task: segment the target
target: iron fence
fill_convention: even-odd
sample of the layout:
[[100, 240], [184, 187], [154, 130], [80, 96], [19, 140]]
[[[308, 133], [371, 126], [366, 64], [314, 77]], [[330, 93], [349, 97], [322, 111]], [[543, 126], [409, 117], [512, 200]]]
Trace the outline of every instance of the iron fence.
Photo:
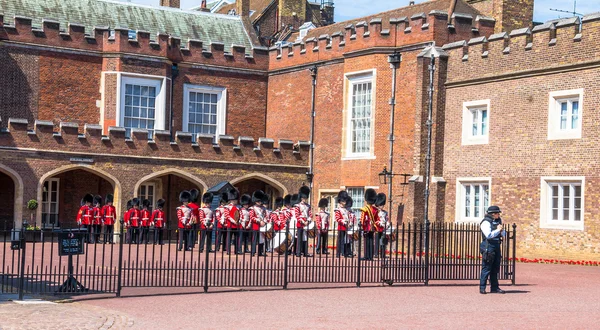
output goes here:
[[[89, 233], [83, 232], [85, 242], [81, 254], [60, 257], [58, 252], [64, 242], [59, 239], [62, 231], [44, 231], [8, 230], [0, 231], [0, 263], [0, 294], [62, 294], [66, 295], [104, 293], [120, 295], [122, 288], [135, 287], [199, 287], [206, 291], [211, 287], [285, 287], [297, 283], [350, 284], [358, 285], [372, 283], [427, 283], [438, 280], [478, 280], [481, 267], [479, 248], [481, 233], [477, 224], [434, 223], [403, 223], [382, 233], [372, 233], [331, 230], [324, 232], [288, 228], [284, 231], [267, 233], [263, 245], [262, 233], [250, 230], [237, 230], [165, 229], [160, 237], [154, 228], [144, 232], [122, 227], [119, 233], [91, 238]], [[503, 256], [499, 278], [515, 283], [515, 269], [516, 225], [511, 225], [501, 247]]]

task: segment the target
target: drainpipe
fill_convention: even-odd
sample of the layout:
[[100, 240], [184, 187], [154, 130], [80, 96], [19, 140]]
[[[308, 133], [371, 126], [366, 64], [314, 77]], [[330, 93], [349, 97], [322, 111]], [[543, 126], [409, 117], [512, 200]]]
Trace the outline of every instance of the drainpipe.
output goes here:
[[312, 79], [312, 94], [311, 117], [310, 142], [310, 147], [309, 154], [310, 164], [309, 171], [307, 174], [307, 181], [309, 182], [309, 186], [311, 190], [310, 199], [310, 205], [313, 205], [313, 198], [314, 194], [313, 189], [314, 165], [314, 152], [315, 144], [314, 146], [315, 124], [315, 119], [316, 113], [315, 111], [316, 95], [317, 72], [318, 72], [317, 66], [313, 66], [310, 70], [310, 72]]

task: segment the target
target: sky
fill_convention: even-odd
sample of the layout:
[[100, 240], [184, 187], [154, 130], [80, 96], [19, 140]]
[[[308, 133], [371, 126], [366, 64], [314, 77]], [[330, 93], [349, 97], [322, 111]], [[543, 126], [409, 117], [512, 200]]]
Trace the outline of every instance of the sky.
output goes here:
[[[335, 5], [335, 20], [338, 22], [360, 17], [385, 11], [401, 7], [408, 5], [409, 0], [333, 0]], [[534, 21], [542, 22], [553, 19], [572, 16], [572, 14], [551, 11], [550, 9], [557, 9], [569, 11], [573, 11], [574, 0], [535, 0], [534, 7]], [[587, 14], [595, 12], [600, 12], [600, 0], [576, 0], [577, 4], [576, 11], [582, 14]], [[185, 9], [200, 5], [201, 0], [181, 0], [181, 7]], [[131, 2], [158, 6], [160, 0], [128, 0]], [[415, 0], [417, 4], [426, 0]]]

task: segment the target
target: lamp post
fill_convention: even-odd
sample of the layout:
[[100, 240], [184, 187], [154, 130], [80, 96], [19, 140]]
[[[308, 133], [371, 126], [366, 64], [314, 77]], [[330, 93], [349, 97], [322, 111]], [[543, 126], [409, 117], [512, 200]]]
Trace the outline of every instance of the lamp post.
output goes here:
[[174, 96], [173, 98], [175, 80], [179, 74], [179, 69], [177, 63], [173, 62], [171, 68], [171, 83], [170, 104], [170, 118], [169, 125], [171, 141], [172, 142], [174, 141], [173, 122], [173, 116]]
[[[389, 177], [388, 192], [388, 196], [389, 218], [392, 219], [393, 201], [393, 162], [394, 140], [395, 140], [394, 133], [395, 110], [396, 100], [395, 96], [396, 94], [396, 83], [397, 71], [401, 62], [401, 53], [395, 52], [388, 56], [388, 61], [392, 70], [392, 89], [390, 101], [389, 101], [391, 109], [390, 112], [390, 133], [388, 139], [390, 143], [389, 162], [389, 176], [384, 174], [384, 180]], [[384, 166], [384, 172], [387, 172], [387, 170]]]
[[312, 201], [314, 193], [313, 190], [314, 166], [314, 152], [315, 144], [314, 146], [315, 124], [315, 118], [316, 114], [315, 110], [316, 96], [317, 72], [318, 72], [317, 66], [310, 67], [310, 74], [312, 78], [312, 90], [311, 117], [310, 140], [310, 144], [309, 155], [310, 163], [309, 172], [306, 174], [309, 185], [311, 191], [310, 198], [310, 205], [313, 205]]

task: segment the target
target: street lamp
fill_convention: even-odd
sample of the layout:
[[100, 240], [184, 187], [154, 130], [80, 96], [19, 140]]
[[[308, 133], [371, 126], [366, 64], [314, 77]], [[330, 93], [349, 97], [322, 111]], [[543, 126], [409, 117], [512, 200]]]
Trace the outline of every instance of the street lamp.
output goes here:
[[385, 165], [383, 171], [378, 174], [379, 178], [379, 183], [385, 185], [391, 184], [391, 178], [394, 176], [403, 176], [404, 178], [403, 184], [402, 182], [401, 185], [408, 185], [407, 178], [411, 176], [411, 174], [401, 173], [403, 174], [395, 174], [390, 171], [388, 171], [386, 166]]
[[[390, 144], [389, 161], [389, 173], [384, 166], [383, 179], [386, 185], [389, 180], [388, 193], [388, 198], [389, 218], [392, 219], [393, 201], [392, 189], [393, 171], [393, 163], [394, 141], [395, 140], [394, 133], [395, 113], [396, 97], [395, 99], [396, 90], [397, 71], [401, 62], [401, 53], [395, 52], [388, 56], [388, 61], [392, 70], [392, 86], [391, 97], [389, 103], [391, 108], [390, 111], [390, 129], [389, 140]], [[380, 173], [380, 182], [382, 177]]]

